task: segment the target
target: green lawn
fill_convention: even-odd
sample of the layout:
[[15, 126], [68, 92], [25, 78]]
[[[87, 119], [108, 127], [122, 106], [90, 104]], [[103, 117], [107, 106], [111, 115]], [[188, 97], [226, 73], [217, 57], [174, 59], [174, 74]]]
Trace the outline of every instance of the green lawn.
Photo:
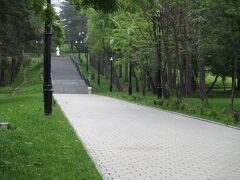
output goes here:
[[[216, 77], [210, 74], [209, 73], [206, 77], [206, 86], [209, 87], [210, 87], [215, 78]], [[218, 79], [214, 86], [215, 88], [219, 88], [223, 89], [223, 81], [221, 77], [218, 77]], [[231, 87], [232, 79], [229, 77], [228, 76], [225, 80], [225, 83], [226, 89], [231, 89]]]
[[[15, 179], [19, 180], [36, 179], [82, 179], [89, 180], [101, 178], [93, 163], [87, 154], [83, 146], [75, 134], [75, 133], [60, 109], [56, 104], [53, 108], [53, 115], [48, 117], [43, 114], [42, 82], [40, 79], [40, 75], [42, 71], [41, 65], [35, 63], [28, 69], [28, 76], [29, 80], [26, 85], [19, 90], [14, 97], [13, 95], [12, 97], [13, 87], [0, 88], [0, 122], [9, 122], [11, 126], [10, 130], [4, 130], [0, 131], [0, 179], [3, 180]], [[16, 86], [21, 83], [22, 76], [22, 72], [18, 77]]]
[[[90, 67], [89, 70], [89, 75], [95, 73], [95, 79], [91, 81], [93, 88], [94, 93], [112, 97], [128, 101], [139, 104], [158, 108], [177, 112], [189, 115], [207, 119], [213, 121], [240, 127], [240, 123], [233, 122], [233, 117], [232, 112], [230, 108], [230, 90], [223, 91], [223, 89], [217, 89], [208, 94], [209, 106], [202, 108], [201, 101], [199, 97], [199, 93], [195, 93], [191, 98], [184, 98], [182, 105], [176, 105], [176, 97], [169, 100], [158, 100], [157, 97], [150, 92], [149, 91], [144, 98], [141, 93], [134, 92], [132, 96], [129, 96], [127, 92], [118, 92], [115, 86], [113, 86], [113, 91], [111, 94], [109, 91], [109, 80], [105, 78], [105, 77], [101, 75], [101, 84], [100, 88], [97, 84], [97, 73], [94, 68]], [[234, 111], [240, 111], [240, 98], [235, 98], [235, 104]], [[86, 71], [85, 64], [80, 67], [84, 73], [88, 73]], [[214, 79], [213, 76], [208, 76], [208, 82]], [[230, 80], [228, 77], [226, 84], [229, 86]], [[221, 85], [220, 77], [217, 85]], [[135, 84], [133, 77], [133, 88]]]

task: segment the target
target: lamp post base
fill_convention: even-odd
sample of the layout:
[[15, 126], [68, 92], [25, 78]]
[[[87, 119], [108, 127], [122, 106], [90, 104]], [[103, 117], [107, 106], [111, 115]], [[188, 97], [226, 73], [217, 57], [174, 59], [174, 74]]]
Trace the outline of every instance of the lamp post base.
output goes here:
[[132, 95], [132, 87], [130, 85], [129, 90], [129, 95]]
[[45, 89], [44, 92], [44, 104], [45, 112], [44, 110], [45, 114], [46, 115], [51, 115], [52, 113], [52, 92], [54, 92], [50, 89]]

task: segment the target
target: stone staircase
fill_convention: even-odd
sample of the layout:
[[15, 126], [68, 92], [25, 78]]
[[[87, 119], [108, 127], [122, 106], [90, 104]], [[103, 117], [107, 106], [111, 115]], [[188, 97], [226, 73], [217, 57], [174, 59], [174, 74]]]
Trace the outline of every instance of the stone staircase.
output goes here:
[[88, 94], [88, 86], [86, 85], [85, 80], [81, 79], [81, 77], [77, 69], [73, 63], [70, 59], [71, 58], [63, 57], [53, 57], [52, 60], [52, 77], [53, 89], [53, 93], [58, 94]]

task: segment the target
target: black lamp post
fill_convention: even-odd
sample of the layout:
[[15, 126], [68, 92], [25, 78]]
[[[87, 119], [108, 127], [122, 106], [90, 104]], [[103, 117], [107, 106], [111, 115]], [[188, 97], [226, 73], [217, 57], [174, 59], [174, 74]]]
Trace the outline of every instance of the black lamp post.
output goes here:
[[[129, 91], [129, 95], [132, 95], [132, 61], [130, 58], [129, 69], [129, 85], [128, 89]], [[129, 45], [132, 50], [132, 42], [130, 42]], [[132, 56], [131, 57], [132, 59]]]
[[78, 56], [79, 62], [81, 61], [80, 52], [80, 46], [79, 41], [74, 42], [76, 43]]
[[[80, 51], [84, 53], [85, 50], [85, 47], [84, 47], [84, 42], [83, 42], [83, 39], [81, 39], [81, 41], [80, 41]], [[86, 69], [88, 71], [88, 70], [86, 66]], [[87, 65], [86, 65], [87, 66]]]
[[81, 53], [80, 55], [81, 51], [82, 45], [81, 41], [82, 43], [84, 36], [83, 38], [84, 34], [84, 31], [80, 31], [82, 32], [79, 32], [78, 36], [79, 34], [79, 43], [80, 41], [78, 54], [79, 58], [79, 61], [81, 61]]
[[132, 95], [132, 63], [130, 60], [129, 67], [129, 95]]
[[161, 69], [159, 68], [157, 72], [157, 80], [158, 78], [157, 82], [158, 80], [157, 85], [157, 94], [158, 98], [161, 98], [162, 96], [162, 86], [161, 73]]
[[39, 57], [40, 56], [39, 53], [39, 42], [40, 41], [36, 40], [36, 46], [37, 56]]
[[[155, 24], [156, 32], [158, 32], [157, 41], [157, 57], [158, 63], [157, 78], [157, 97], [160, 98], [162, 97], [162, 61], [161, 46], [161, 32], [160, 34], [161, 30], [159, 26], [158, 30]], [[157, 12], [156, 17], [154, 17], [158, 19], [161, 18], [160, 12]]]
[[77, 41], [75, 41], [75, 45], [78, 52], [79, 47], [78, 49], [79, 44], [78, 46], [79, 42]]
[[86, 61], [86, 70], [88, 73], [89, 65], [89, 60], [88, 47], [85, 41], [84, 45], [84, 49]]
[[44, 105], [45, 115], [51, 115], [52, 113], [52, 89], [51, 70], [51, 31], [51, 21], [49, 12], [49, 8], [51, 5], [51, 0], [47, 0], [47, 10], [46, 8], [47, 14], [47, 19], [45, 23], [45, 38], [44, 57], [44, 83], [43, 87], [44, 95]]
[[98, 86], [100, 86], [100, 60], [98, 60], [98, 67], [97, 71], [98, 77]]
[[113, 58], [111, 55], [110, 62], [110, 92], [112, 92], [113, 76]]

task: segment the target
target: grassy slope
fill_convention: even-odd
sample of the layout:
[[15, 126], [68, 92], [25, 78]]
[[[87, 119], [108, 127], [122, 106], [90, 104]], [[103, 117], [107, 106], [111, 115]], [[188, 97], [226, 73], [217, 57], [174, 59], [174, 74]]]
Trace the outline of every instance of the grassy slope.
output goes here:
[[[146, 97], [144, 98], [141, 93], [134, 92], [132, 96], [128, 96], [127, 92], [118, 92], [115, 86], [113, 87], [113, 91], [111, 94], [109, 91], [109, 81], [103, 76], [101, 76], [101, 87], [97, 86], [97, 73], [94, 68], [90, 67], [89, 74], [95, 74], [95, 79], [91, 81], [92, 83], [94, 93], [113, 97], [125, 100], [139, 104], [150, 106], [173, 111], [179, 112], [185, 114], [203, 118], [222, 123], [226, 124], [240, 127], [240, 123], [233, 122], [233, 118], [230, 112], [230, 92], [228, 91], [224, 92], [219, 90], [212, 92], [208, 95], [209, 97], [209, 107], [202, 109], [201, 102], [198, 94], [194, 94], [192, 98], [185, 98], [183, 104], [179, 107], [174, 106], [175, 98], [167, 101], [158, 101], [155, 94], [154, 96], [152, 93], [147, 93]], [[235, 98], [235, 110], [240, 112], [240, 98]], [[86, 73], [85, 63], [81, 68], [84, 73]], [[217, 83], [218, 86], [221, 86], [221, 79], [219, 79]], [[213, 80], [215, 78], [209, 76], [207, 81]], [[227, 78], [226, 86], [230, 84], [230, 80]], [[134, 80], [133, 78], [133, 88], [134, 86]], [[207, 83], [210, 84], [212, 83]]]
[[[93, 163], [82, 146], [70, 125], [57, 105], [53, 109], [53, 115], [48, 117], [43, 114], [42, 82], [40, 80], [41, 66], [30, 67], [28, 72], [29, 82], [17, 92], [16, 96], [11, 96], [12, 88], [0, 88], [0, 122], [10, 122], [11, 126], [11, 130], [0, 131], [0, 179], [83, 179], [101, 179]], [[21, 77], [16, 81], [20, 83]]]

